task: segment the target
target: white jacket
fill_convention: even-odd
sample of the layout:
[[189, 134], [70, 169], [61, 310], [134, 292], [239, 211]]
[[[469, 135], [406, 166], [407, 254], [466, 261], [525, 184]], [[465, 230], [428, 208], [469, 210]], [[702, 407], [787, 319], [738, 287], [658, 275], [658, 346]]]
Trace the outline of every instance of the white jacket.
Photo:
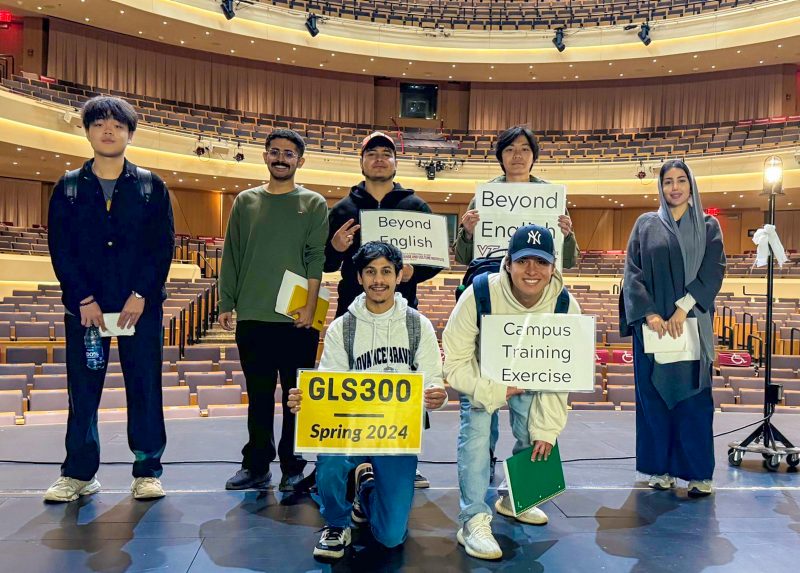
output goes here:
[[[476, 303], [472, 285], [462, 295], [453, 310], [444, 331], [442, 340], [445, 356], [444, 371], [447, 382], [458, 391], [468, 396], [472, 404], [493, 412], [505, 404], [507, 386], [481, 376], [478, 359], [479, 345], [479, 332], [476, 316]], [[500, 273], [489, 275], [492, 314], [554, 313], [557, 299], [563, 288], [563, 279], [559, 271], [555, 271], [539, 302], [531, 308], [525, 307], [512, 295], [510, 277], [504, 266], [505, 258]], [[528, 420], [531, 441], [541, 440], [553, 444], [567, 422], [567, 393], [535, 392]], [[580, 306], [570, 292], [569, 314], [581, 314]]]
[[[347, 309], [357, 318], [355, 339], [353, 344], [354, 370], [382, 372], [389, 370], [407, 373], [410, 369], [405, 359], [410, 351], [406, 319], [407, 300], [400, 294], [395, 292], [394, 304], [392, 308], [383, 314], [374, 314], [366, 308], [366, 295], [362, 292]], [[442, 376], [442, 359], [434, 328], [428, 319], [420, 313], [420, 342], [412, 361], [417, 372], [425, 374], [425, 388], [444, 387]], [[332, 322], [325, 334], [323, 352], [318, 369], [325, 371], [350, 371], [343, 335], [343, 317], [339, 317]]]

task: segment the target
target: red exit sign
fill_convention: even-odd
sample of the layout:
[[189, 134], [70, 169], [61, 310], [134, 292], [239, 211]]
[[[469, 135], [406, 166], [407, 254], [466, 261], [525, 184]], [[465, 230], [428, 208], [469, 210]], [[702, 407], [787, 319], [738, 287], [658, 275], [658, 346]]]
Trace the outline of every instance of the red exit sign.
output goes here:
[[0, 10], [0, 23], [8, 23], [12, 22], [12, 15], [10, 11], [4, 10]]

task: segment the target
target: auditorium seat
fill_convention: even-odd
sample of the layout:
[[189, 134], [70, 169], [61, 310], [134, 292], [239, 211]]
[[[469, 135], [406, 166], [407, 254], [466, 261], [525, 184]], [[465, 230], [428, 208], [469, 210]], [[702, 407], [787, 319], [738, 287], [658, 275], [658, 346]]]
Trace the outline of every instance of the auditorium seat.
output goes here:
[[570, 392], [568, 395], [568, 405], [575, 401], [580, 402], [600, 402], [605, 401], [604, 391], [602, 385], [595, 385], [593, 392]]
[[60, 363], [42, 363], [41, 368], [42, 374], [67, 374], [66, 364]]
[[575, 402], [571, 404], [572, 410], [615, 410], [615, 404], [611, 402]]
[[177, 372], [162, 372], [162, 388], [173, 387], [178, 386], [180, 383], [179, 376]]
[[177, 370], [180, 379], [185, 379], [188, 372], [201, 372], [205, 373], [214, 371], [213, 363], [209, 360], [202, 361], [181, 361], [177, 363]]
[[14, 412], [0, 412], [0, 427], [5, 426], [12, 426], [16, 424], [16, 416]]
[[715, 408], [719, 408], [723, 403], [728, 404], [733, 404], [736, 402], [735, 397], [735, 391], [731, 388], [727, 388], [714, 387], [712, 390], [712, 395]]
[[102, 392], [99, 407], [100, 409], [114, 409], [125, 408], [127, 407], [126, 398], [126, 392], [124, 388], [105, 387]]
[[743, 388], [738, 391], [739, 398], [738, 403], [741, 404], [764, 404], [764, 389], [755, 389]]
[[800, 368], [800, 355], [773, 355], [771, 361], [772, 368], [786, 369], [790, 369], [796, 373]]
[[616, 385], [608, 384], [606, 388], [607, 396], [607, 400], [617, 405], [624, 401], [627, 402], [635, 402], [635, 385]]
[[232, 378], [232, 373], [236, 371], [241, 371], [242, 369], [241, 364], [239, 360], [219, 360], [219, 370], [226, 373], [227, 378]]
[[763, 414], [763, 408], [753, 404], [722, 404], [720, 408], [722, 412], [733, 412], [748, 413]]
[[623, 411], [635, 411], [636, 409], [636, 403], [634, 402], [620, 402], [620, 410]]
[[244, 416], [247, 416], [248, 412], [248, 404], [230, 404], [220, 405], [210, 404], [208, 407], [208, 417]]
[[29, 394], [29, 409], [33, 411], [54, 410], [67, 410], [69, 406], [69, 400], [67, 390], [53, 389], [55, 390], [31, 390]]
[[163, 409], [165, 419], [177, 419], [198, 418], [201, 414], [200, 409], [196, 406], [170, 406]]
[[198, 385], [211, 386], [221, 386], [226, 384], [226, 373], [219, 371], [217, 372], [187, 372], [185, 375], [184, 380], [192, 393], [196, 393]]
[[15, 339], [20, 341], [29, 340], [51, 340], [51, 327], [49, 323], [27, 322], [16, 321], [14, 325], [14, 335]]
[[0, 412], [12, 412], [17, 416], [22, 416], [23, 412], [23, 392], [19, 389], [14, 389], [12, 390], [0, 390]]
[[239, 371], [240, 372], [234, 371], [231, 376], [231, 381], [232, 385], [237, 385], [242, 388], [246, 388], [246, 378], [243, 372]]
[[728, 385], [738, 394], [741, 389], [754, 389], [763, 391], [765, 382], [763, 378], [730, 377], [728, 380]]
[[240, 360], [238, 347], [235, 345], [227, 345], [222, 347], [224, 354], [224, 360]]
[[162, 360], [169, 362], [173, 364], [177, 363], [180, 359], [180, 351], [178, 346], [164, 346], [163, 351], [163, 356]]
[[32, 384], [34, 374], [36, 369], [36, 365], [32, 363], [4, 364], [0, 362], [0, 377], [4, 376], [23, 375], [26, 377], [26, 384]]
[[211, 404], [217, 405], [228, 404], [241, 404], [242, 400], [242, 389], [238, 386], [229, 385], [225, 386], [197, 386], [197, 403], [200, 409], [205, 409]]
[[172, 387], [165, 387], [162, 389], [163, 403], [164, 407], [173, 406], [190, 406], [190, 390], [188, 386], [174, 386]]
[[127, 410], [125, 407], [115, 408], [103, 407], [101, 406], [98, 410], [98, 422], [123, 422], [127, 421]]
[[606, 386], [612, 385], [625, 386], [635, 384], [634, 375], [632, 372], [628, 373], [624, 373], [608, 372], [606, 379]]
[[66, 374], [42, 374], [33, 376], [33, 390], [63, 390], [67, 389], [67, 378]]
[[787, 406], [800, 406], [800, 390], [784, 390], [784, 404]]
[[0, 391], [11, 390], [19, 390], [23, 392], [23, 394], [27, 394], [28, 390], [28, 376], [21, 374], [0, 374]]
[[64, 409], [60, 410], [28, 411], [23, 413], [25, 425], [56, 424], [66, 424], [68, 417], [68, 410]]
[[6, 348], [6, 364], [28, 364], [32, 363], [38, 365], [47, 362], [47, 348], [43, 346], [39, 347], [10, 346]]
[[188, 361], [211, 361], [217, 364], [220, 360], [220, 350], [219, 346], [201, 345], [196, 345], [194, 346], [187, 346], [184, 350], [184, 359]]

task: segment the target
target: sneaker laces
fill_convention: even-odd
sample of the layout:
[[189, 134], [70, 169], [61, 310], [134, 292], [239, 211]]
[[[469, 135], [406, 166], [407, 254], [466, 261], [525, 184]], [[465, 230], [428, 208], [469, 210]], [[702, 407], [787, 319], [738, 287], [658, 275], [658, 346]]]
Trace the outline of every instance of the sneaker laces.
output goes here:
[[319, 531], [323, 532], [320, 540], [325, 542], [330, 541], [342, 542], [344, 534], [344, 529], [335, 527], [326, 527]]
[[493, 536], [490, 524], [491, 520], [491, 516], [487, 515], [481, 517], [470, 524], [468, 527], [470, 537], [473, 537], [478, 540], [486, 540], [494, 537]]

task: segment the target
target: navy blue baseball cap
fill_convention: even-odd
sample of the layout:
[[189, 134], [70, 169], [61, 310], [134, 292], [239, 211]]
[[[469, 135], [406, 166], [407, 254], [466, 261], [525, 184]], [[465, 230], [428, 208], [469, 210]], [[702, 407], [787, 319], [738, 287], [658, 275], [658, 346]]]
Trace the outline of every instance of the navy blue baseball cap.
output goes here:
[[508, 251], [508, 255], [513, 262], [526, 257], [536, 257], [553, 264], [555, 260], [555, 253], [553, 236], [547, 228], [537, 225], [527, 225], [517, 229], [510, 241]]

